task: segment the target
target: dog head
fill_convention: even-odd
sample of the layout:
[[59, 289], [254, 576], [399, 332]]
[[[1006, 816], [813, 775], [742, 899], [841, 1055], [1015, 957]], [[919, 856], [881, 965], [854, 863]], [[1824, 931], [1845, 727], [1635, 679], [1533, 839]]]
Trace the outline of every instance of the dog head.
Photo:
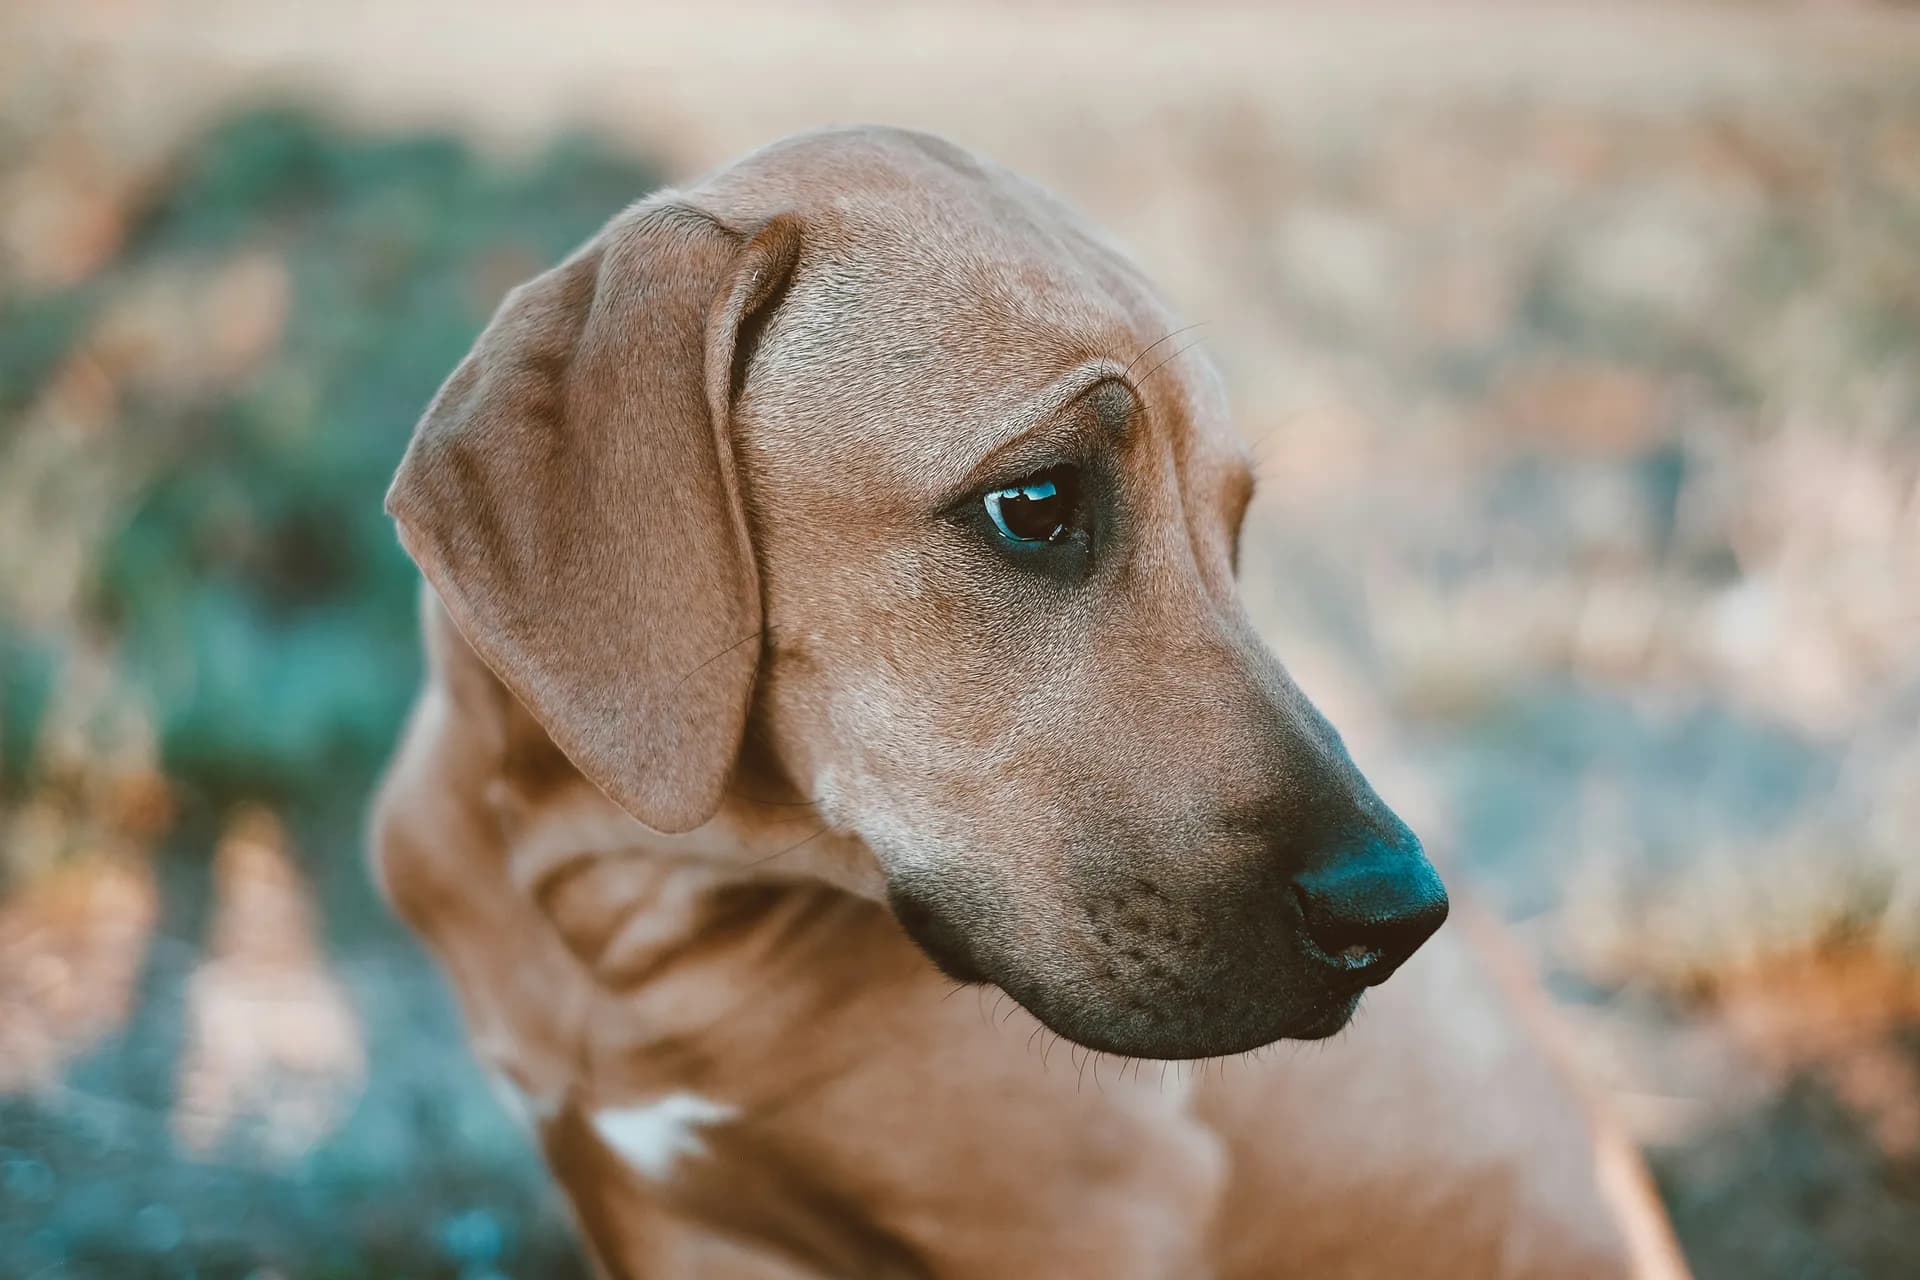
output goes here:
[[623, 214], [569, 261], [512, 294], [424, 418], [388, 499], [406, 543], [465, 636], [586, 777], [655, 831], [686, 832], [722, 810], [743, 752], [815, 800], [823, 821], [869, 849], [906, 931], [955, 979], [996, 983], [1069, 1040], [1138, 1056], [1193, 1057], [1330, 1034], [1445, 918], [1446, 895], [1414, 836], [1373, 793], [1330, 728], [1256, 637], [1235, 596], [1236, 541], [1253, 482], [1215, 375], [1136, 269], [1109, 243], [1040, 189], [936, 139], [898, 131], [849, 129], [777, 143], [686, 191], [659, 194]]

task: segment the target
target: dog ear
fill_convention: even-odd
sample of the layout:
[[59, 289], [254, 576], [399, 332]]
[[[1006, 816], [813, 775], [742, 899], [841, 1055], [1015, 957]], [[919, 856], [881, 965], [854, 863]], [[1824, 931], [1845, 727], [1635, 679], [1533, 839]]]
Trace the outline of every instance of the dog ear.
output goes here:
[[644, 824], [664, 832], [690, 831], [716, 811], [743, 734], [761, 647], [761, 601], [729, 430], [746, 330], [757, 323], [787, 279], [799, 247], [799, 226], [783, 214], [746, 236], [687, 206], [653, 201], [626, 212], [565, 263], [511, 293], [421, 420], [386, 499], [405, 545], [470, 645], [525, 705], [580, 771]]

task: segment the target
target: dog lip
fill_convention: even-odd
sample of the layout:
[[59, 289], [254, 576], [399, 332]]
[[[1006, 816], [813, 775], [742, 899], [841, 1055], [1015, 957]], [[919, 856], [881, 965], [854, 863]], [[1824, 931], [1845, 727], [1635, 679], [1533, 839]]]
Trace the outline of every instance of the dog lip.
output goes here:
[[1329, 996], [1327, 1000], [1311, 1011], [1309, 1018], [1287, 1033], [1286, 1038], [1306, 1041], [1327, 1039], [1346, 1028], [1357, 1010], [1362, 991], [1356, 990], [1345, 994], [1337, 993]]
[[1031, 990], [994, 981], [1013, 1001], [1056, 1034], [1070, 1042], [1095, 1051], [1136, 1058], [1164, 1060], [1195, 1060], [1247, 1053], [1286, 1040], [1309, 1042], [1329, 1039], [1348, 1027], [1364, 994], [1364, 987], [1352, 984], [1330, 985], [1314, 995], [1294, 1001], [1280, 1016], [1251, 1023], [1230, 1021], [1219, 1023], [1198, 1022], [1178, 1027], [1117, 1028], [1098, 1009], [1062, 1007], [1049, 1000], [1036, 1000]]
[[896, 885], [889, 888], [889, 902], [895, 918], [912, 941], [948, 978], [965, 985], [991, 981], [976, 957], [963, 931], [953, 928], [927, 900], [910, 889]]

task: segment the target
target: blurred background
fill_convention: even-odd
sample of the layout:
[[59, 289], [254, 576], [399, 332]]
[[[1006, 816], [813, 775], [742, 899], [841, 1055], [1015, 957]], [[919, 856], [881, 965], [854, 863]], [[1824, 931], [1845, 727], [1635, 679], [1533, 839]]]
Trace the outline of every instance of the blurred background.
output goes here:
[[1262, 465], [1244, 584], [1258, 621], [1373, 775], [1536, 961], [1584, 1063], [1639, 1138], [1701, 1277], [1908, 1277], [1920, 1267], [1920, 12], [1873, 5], [820, 5], [471, 0], [458, 4], [12, 0], [0, 22], [0, 1277], [560, 1277], [584, 1274], [531, 1152], [470, 1065], [445, 989], [367, 886], [358, 828], [367, 792], [419, 676], [409, 570], [379, 504], [415, 418], [501, 296], [646, 190], [808, 124], [871, 119], [935, 129], [1031, 173], [1121, 235], [1206, 339]]

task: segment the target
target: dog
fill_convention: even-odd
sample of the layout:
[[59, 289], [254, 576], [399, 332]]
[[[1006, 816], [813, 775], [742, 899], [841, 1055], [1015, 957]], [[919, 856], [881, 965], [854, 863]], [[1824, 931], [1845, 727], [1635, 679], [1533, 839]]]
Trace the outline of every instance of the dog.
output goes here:
[[938, 138], [883, 127], [798, 135], [625, 210], [563, 264], [512, 292], [421, 420], [387, 498], [404, 546], [421, 570], [429, 675], [373, 809], [371, 852], [382, 891], [448, 974], [477, 1052], [528, 1121], [604, 1276], [1067, 1278], [1674, 1276], [1684, 1272], [1631, 1147], [1562, 1072], [1511, 966], [1490, 961], [1472, 916], [1443, 931], [1449, 898], [1419, 842], [1363, 779], [1334, 731], [1262, 644], [1236, 599], [1237, 539], [1254, 481], [1216, 374], [1128, 256], [1042, 188]]

